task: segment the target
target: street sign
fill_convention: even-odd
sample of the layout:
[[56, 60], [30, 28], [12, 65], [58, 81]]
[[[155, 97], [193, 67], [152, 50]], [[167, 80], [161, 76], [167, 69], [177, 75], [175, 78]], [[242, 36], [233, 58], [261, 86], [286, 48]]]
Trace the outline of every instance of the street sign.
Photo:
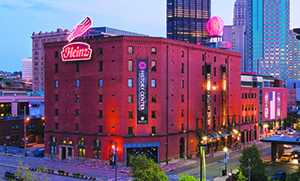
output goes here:
[[225, 157], [224, 162], [225, 163], [227, 163], [227, 159]]
[[218, 163], [224, 163], [222, 161], [218, 161]]
[[229, 153], [226, 153], [226, 159], [229, 159]]
[[6, 136], [6, 139], [10, 139], [10, 136]]

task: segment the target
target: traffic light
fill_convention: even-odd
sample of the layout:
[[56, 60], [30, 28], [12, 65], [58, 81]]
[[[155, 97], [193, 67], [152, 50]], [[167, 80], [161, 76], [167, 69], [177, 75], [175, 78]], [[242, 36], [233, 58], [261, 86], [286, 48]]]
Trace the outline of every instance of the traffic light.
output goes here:
[[300, 39], [300, 28], [296, 28], [292, 30], [297, 34], [299, 35], [296, 35], [296, 37], [299, 41]]

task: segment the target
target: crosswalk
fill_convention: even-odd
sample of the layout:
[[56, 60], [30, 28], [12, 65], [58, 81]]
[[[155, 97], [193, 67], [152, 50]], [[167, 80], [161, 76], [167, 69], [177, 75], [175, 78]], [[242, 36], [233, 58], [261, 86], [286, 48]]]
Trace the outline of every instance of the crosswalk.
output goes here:
[[179, 180], [181, 177], [177, 175], [168, 175], [168, 178], [172, 181]]

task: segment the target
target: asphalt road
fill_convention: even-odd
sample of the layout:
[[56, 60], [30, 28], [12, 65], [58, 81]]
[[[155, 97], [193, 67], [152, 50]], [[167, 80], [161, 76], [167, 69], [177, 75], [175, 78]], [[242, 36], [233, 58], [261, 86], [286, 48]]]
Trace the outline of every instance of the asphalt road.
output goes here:
[[[211, 179], [221, 175], [222, 170], [225, 168], [224, 160], [225, 154], [224, 156], [220, 155], [222, 156], [213, 157], [208, 159], [206, 159], [206, 168], [207, 174], [206, 178]], [[199, 179], [200, 175], [200, 164], [198, 161], [197, 163], [183, 167], [167, 173], [167, 174], [171, 179], [172, 180], [178, 180], [179, 176], [183, 174], [187, 174], [192, 175]], [[271, 177], [274, 173], [275, 171], [279, 170], [283, 170], [287, 172], [288, 174], [296, 171], [300, 165], [300, 163], [299, 165], [296, 159], [292, 162], [281, 162], [271, 163], [268, 168], [267, 171], [267, 176]], [[228, 168], [227, 166], [228, 171], [233, 168], [233, 172], [237, 171], [237, 169], [240, 164], [239, 159], [242, 154], [241, 153], [242, 149], [241, 149], [234, 152], [231, 152], [229, 156], [228, 163]], [[271, 150], [270, 143], [262, 143], [257, 145], [258, 149], [259, 149], [261, 154], [261, 158], [265, 160], [265, 161], [270, 160]], [[293, 147], [287, 150], [286, 148], [285, 152], [290, 152], [295, 149], [300, 149], [300, 147], [293, 146]], [[222, 161], [224, 163], [218, 163], [218, 161]]]

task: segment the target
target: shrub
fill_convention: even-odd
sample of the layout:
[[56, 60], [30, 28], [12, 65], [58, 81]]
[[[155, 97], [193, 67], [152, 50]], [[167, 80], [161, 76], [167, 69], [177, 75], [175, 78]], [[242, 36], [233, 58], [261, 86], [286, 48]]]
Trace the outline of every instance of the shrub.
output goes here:
[[84, 178], [84, 175], [82, 174], [79, 176], [82, 178]]
[[69, 172], [66, 172], [66, 176], [70, 175], [69, 174]]

